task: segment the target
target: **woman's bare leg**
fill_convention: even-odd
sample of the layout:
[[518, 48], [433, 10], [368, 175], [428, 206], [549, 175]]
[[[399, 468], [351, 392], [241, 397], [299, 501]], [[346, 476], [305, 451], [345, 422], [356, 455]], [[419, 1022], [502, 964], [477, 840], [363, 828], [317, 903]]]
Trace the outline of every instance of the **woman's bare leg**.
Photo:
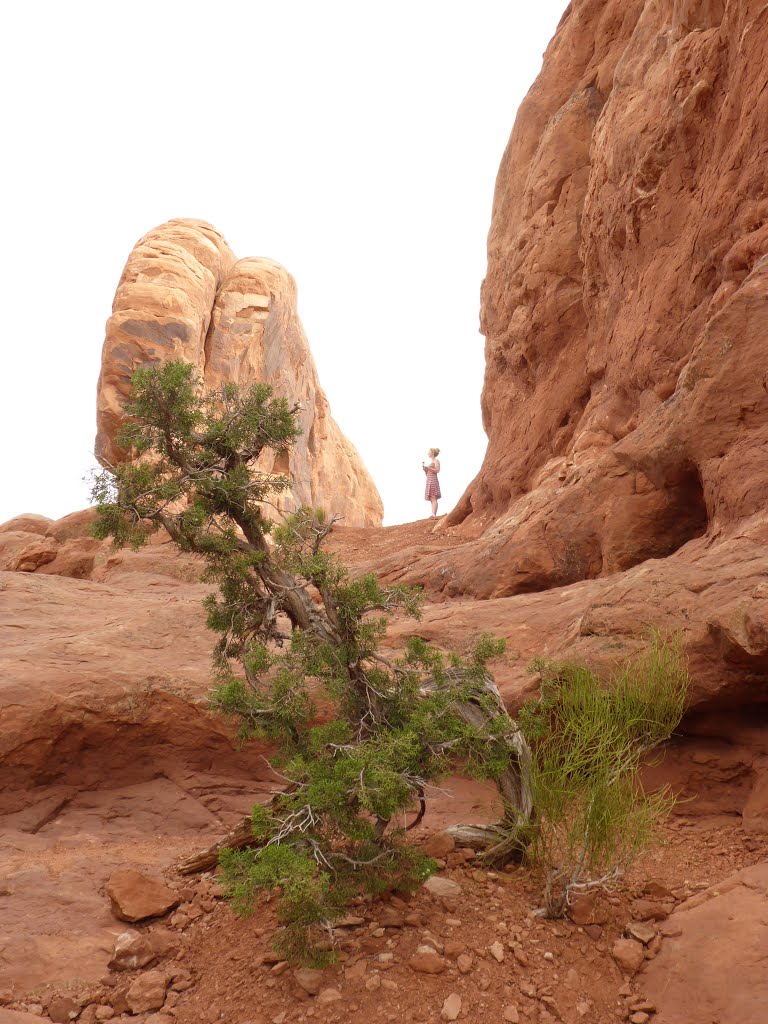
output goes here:
[[431, 500], [432, 518], [437, 518], [437, 511], [438, 503], [437, 499], [433, 498]]

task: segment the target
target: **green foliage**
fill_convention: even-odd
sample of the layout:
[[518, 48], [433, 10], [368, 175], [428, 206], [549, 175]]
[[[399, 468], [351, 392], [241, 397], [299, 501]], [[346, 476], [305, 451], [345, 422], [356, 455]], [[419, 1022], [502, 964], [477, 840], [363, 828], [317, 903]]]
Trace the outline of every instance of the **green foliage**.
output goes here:
[[637, 776], [644, 758], [670, 736], [682, 718], [688, 686], [687, 666], [678, 638], [666, 639], [654, 633], [646, 650], [639, 657], [626, 661], [606, 684], [584, 665], [538, 661], [531, 667], [541, 674], [541, 695], [522, 708], [518, 723], [532, 748], [530, 785], [537, 816], [528, 851], [531, 860], [543, 866], [546, 875], [545, 910], [549, 916], [562, 916], [573, 894], [595, 885], [608, 885], [622, 875], [651, 840], [656, 823], [670, 810], [674, 799], [666, 788], [651, 794], [644, 791]]
[[[204, 578], [218, 587], [205, 601], [208, 626], [220, 636], [214, 650], [215, 687], [210, 705], [236, 722], [240, 741], [267, 740], [275, 751], [271, 762], [286, 784], [267, 807], [254, 807], [252, 829], [256, 848], [221, 853], [228, 894], [239, 912], [250, 913], [261, 893], [279, 893], [280, 951], [306, 963], [327, 957], [332, 924], [357, 896], [419, 885], [436, 865], [404, 842], [405, 823], [417, 807], [422, 814], [428, 787], [459, 763], [478, 777], [497, 778], [509, 767], [508, 735], [516, 728], [492, 697], [486, 663], [503, 653], [504, 643], [482, 636], [466, 659], [443, 655], [419, 638], [411, 639], [401, 657], [390, 661], [379, 652], [391, 613], [420, 617], [422, 594], [405, 586], [382, 586], [372, 574], [355, 578], [323, 544], [335, 521], [320, 510], [305, 508], [279, 516], [273, 500], [288, 488], [288, 480], [260, 470], [262, 452], [287, 452], [299, 434], [294, 411], [265, 384], [240, 391], [230, 384], [206, 394], [187, 364], [170, 363], [136, 372], [128, 413], [133, 418], [118, 439], [134, 458], [98, 475], [93, 489], [99, 512], [93, 535], [124, 545], [141, 546], [152, 532], [164, 527], [179, 547], [204, 559]], [[459, 710], [469, 703], [478, 711], [470, 721]], [[277, 527], [263, 510], [272, 506]]]

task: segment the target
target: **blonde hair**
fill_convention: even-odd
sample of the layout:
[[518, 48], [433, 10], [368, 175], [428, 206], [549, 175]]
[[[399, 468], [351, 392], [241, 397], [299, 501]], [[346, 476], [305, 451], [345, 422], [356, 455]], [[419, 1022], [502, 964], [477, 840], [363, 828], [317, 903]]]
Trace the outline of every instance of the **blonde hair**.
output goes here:
[[434, 457], [438, 457], [440, 453], [440, 449], [438, 448], [430, 448], [429, 451], [430, 456], [434, 458]]

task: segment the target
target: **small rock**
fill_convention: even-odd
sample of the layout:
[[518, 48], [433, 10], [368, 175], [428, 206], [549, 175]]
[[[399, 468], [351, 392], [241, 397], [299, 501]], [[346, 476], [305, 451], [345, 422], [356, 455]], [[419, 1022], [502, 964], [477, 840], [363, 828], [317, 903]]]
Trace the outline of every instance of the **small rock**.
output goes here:
[[498, 940], [488, 947], [491, 956], [499, 963], [502, 963], [505, 958], [505, 953], [502, 945]]
[[182, 949], [182, 940], [178, 934], [169, 928], [163, 926], [159, 926], [154, 928], [146, 935], [149, 945], [156, 956], [160, 958], [173, 957]]
[[509, 1004], [504, 1007], [502, 1012], [503, 1020], [509, 1024], [519, 1024], [520, 1020], [519, 1010], [515, 1004]]
[[460, 895], [462, 890], [460, 885], [456, 882], [450, 879], [438, 876], [430, 876], [423, 885], [423, 888], [432, 895], [442, 898], [453, 899]]
[[530, 963], [527, 956], [521, 946], [517, 945], [513, 947], [513, 954], [516, 961], [523, 967], [529, 967]]
[[602, 926], [594, 924], [583, 926], [584, 933], [593, 941], [597, 941], [601, 938], [603, 931]]
[[654, 920], [662, 920], [668, 916], [671, 908], [668, 908], [656, 901], [645, 899], [640, 899], [632, 901], [631, 910], [634, 918], [641, 921]]
[[630, 1014], [629, 1021], [633, 1024], [647, 1024], [648, 1021], [650, 1021], [650, 1016], [648, 1013], [641, 1011]]
[[179, 900], [176, 894], [159, 878], [147, 875], [132, 869], [121, 869], [113, 873], [108, 880], [106, 890], [111, 902], [113, 912], [119, 919], [133, 922], [163, 915], [178, 904]]
[[456, 962], [459, 972], [464, 975], [470, 973], [473, 967], [473, 958], [468, 954], [463, 954], [459, 955]]
[[78, 1015], [82, 1007], [82, 1003], [70, 996], [57, 995], [53, 998], [48, 1005], [47, 1012], [51, 1020], [57, 1024], [65, 1024]]
[[344, 970], [346, 980], [359, 980], [363, 978], [367, 970], [367, 962], [364, 960], [360, 960]]
[[316, 1001], [318, 1005], [327, 1005], [342, 1000], [342, 993], [337, 989], [329, 987], [320, 991], [317, 997]]
[[682, 935], [683, 931], [682, 926], [672, 919], [661, 922], [659, 929], [660, 934], [665, 937], [678, 937]]
[[444, 945], [443, 951], [444, 955], [450, 959], [455, 959], [465, 950], [465, 944], [459, 940], [447, 940]]
[[443, 972], [447, 966], [446, 962], [435, 950], [428, 946], [424, 945], [420, 945], [417, 949], [415, 955], [408, 961], [410, 968], [418, 973], [433, 974], [438, 974]]
[[117, 936], [111, 959], [108, 964], [111, 969], [120, 971], [136, 970], [146, 966], [155, 960], [156, 956], [146, 936], [134, 930], [127, 930]]
[[188, 969], [181, 967], [177, 967], [169, 970], [169, 975], [171, 983], [171, 990], [178, 992], [182, 992], [187, 990], [192, 986], [193, 982], [192, 974]]
[[169, 922], [172, 927], [176, 929], [181, 930], [188, 926], [190, 922], [190, 918], [184, 913], [178, 911], [170, 917]]
[[642, 944], [633, 939], [627, 939], [619, 938], [614, 944], [611, 951], [612, 955], [620, 968], [627, 974], [634, 975], [640, 968], [644, 962], [645, 958], [644, 948]]
[[370, 992], [375, 991], [380, 988], [382, 983], [380, 975], [376, 974], [366, 979], [365, 984], [366, 990]]
[[350, 914], [340, 919], [337, 923], [337, 927], [354, 927], [362, 925], [365, 923], [365, 919], [360, 916]]
[[166, 992], [168, 985], [168, 978], [166, 974], [157, 970], [151, 970], [139, 976], [128, 989], [126, 995], [126, 1003], [133, 1014], [138, 1014], [153, 1010], [162, 1008], [165, 1001]]
[[562, 1020], [562, 1014], [554, 998], [550, 995], [542, 994], [540, 997], [540, 1002], [550, 1010], [554, 1017], [559, 1020]]
[[632, 1012], [643, 1011], [650, 1013], [655, 1013], [657, 1009], [656, 1004], [642, 996], [636, 996], [629, 1001], [629, 1007]]
[[570, 968], [567, 972], [564, 981], [567, 988], [576, 989], [579, 987], [579, 976], [577, 972], [574, 968]]
[[674, 898], [671, 890], [666, 886], [656, 881], [649, 881], [644, 886], [642, 892], [647, 896], [653, 899], [664, 901]]
[[321, 989], [323, 981], [323, 975], [321, 971], [315, 970], [308, 968], [300, 968], [294, 971], [294, 978], [300, 987], [306, 992], [311, 995], [317, 995]]
[[101, 1005], [96, 1008], [95, 1015], [96, 1020], [103, 1021], [111, 1019], [115, 1015], [115, 1011], [111, 1006], [105, 1005]]
[[179, 908], [179, 913], [185, 914], [191, 922], [192, 921], [197, 920], [204, 916], [204, 911], [195, 903], [184, 903]]
[[455, 842], [453, 838], [445, 832], [432, 834], [423, 844], [422, 848], [425, 854], [431, 857], [438, 858], [445, 858], [455, 850]]
[[640, 922], [630, 921], [627, 925], [625, 931], [632, 937], [646, 945], [656, 936], [656, 929], [651, 925], [646, 922]]
[[379, 923], [382, 928], [402, 928], [404, 924], [404, 918], [402, 912], [393, 907], [384, 907], [379, 915]]
[[577, 925], [582, 926], [589, 924], [600, 924], [605, 922], [606, 916], [604, 913], [600, 914], [597, 909], [597, 901], [596, 894], [587, 892], [578, 894], [573, 897], [568, 912], [568, 914], [572, 922]]
[[455, 993], [451, 993], [444, 1001], [441, 1012], [441, 1019], [448, 1022], [456, 1021], [461, 1011], [462, 1003], [461, 997]]
[[114, 1010], [116, 1015], [124, 1014], [128, 1012], [128, 1005], [126, 997], [128, 986], [126, 984], [115, 987], [108, 995], [105, 1001], [109, 1003]]

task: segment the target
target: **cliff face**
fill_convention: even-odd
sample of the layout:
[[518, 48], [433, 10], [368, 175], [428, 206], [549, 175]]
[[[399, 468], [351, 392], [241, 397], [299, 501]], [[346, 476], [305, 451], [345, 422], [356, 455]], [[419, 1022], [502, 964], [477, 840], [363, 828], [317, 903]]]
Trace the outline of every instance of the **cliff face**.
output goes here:
[[348, 525], [380, 525], [383, 511], [381, 499], [359, 455], [332, 418], [298, 314], [295, 281], [285, 269], [268, 258], [237, 260], [218, 231], [202, 221], [173, 220], [151, 231], [135, 245], [121, 277], [106, 330], [98, 392], [96, 453], [101, 461], [115, 462], [124, 456], [115, 446], [115, 436], [121, 424], [132, 373], [139, 365], [181, 357], [197, 366], [206, 386], [213, 388], [227, 381], [245, 384], [257, 379], [272, 383], [276, 393], [301, 404], [300, 421], [304, 432], [289, 456], [288, 464], [263, 467], [289, 473], [293, 481], [291, 496], [294, 504], [312, 504], [342, 515]]
[[768, 154], [768, 8], [759, 0], [573, 0], [545, 55], [543, 70], [521, 107], [497, 179], [481, 317], [488, 361], [482, 403], [489, 444], [484, 465], [448, 522], [494, 520], [481, 545], [494, 559], [462, 573], [464, 589], [483, 597], [537, 590], [621, 571], [649, 559], [667, 556], [698, 536], [715, 543], [746, 532], [762, 544], [766, 527], [768, 400], [765, 359], [768, 342], [768, 204], [765, 168]]

